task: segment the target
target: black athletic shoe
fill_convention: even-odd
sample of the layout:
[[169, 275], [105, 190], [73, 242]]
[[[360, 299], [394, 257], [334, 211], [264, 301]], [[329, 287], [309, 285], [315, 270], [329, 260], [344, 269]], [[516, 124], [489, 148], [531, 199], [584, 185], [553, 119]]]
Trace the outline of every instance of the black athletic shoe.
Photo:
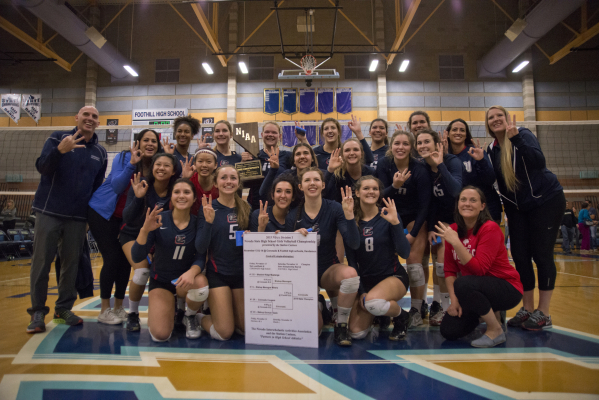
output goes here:
[[382, 331], [387, 330], [391, 324], [391, 317], [385, 316], [379, 316], [379, 330]]
[[139, 314], [137, 313], [130, 312], [128, 315], [126, 326], [126, 330], [132, 332], [136, 331], [140, 331], [140, 323]]
[[177, 309], [175, 314], [174, 325], [174, 329], [176, 330], [180, 330], [182, 331], [186, 329], [184, 322], [185, 312], [185, 310], [183, 310]]
[[423, 301], [420, 312], [421, 312], [421, 318], [424, 320], [429, 314], [429, 308], [427, 302], [423, 300]]
[[404, 340], [406, 336], [409, 322], [410, 318], [409, 314], [402, 310], [401, 314], [398, 316], [393, 318], [393, 322], [394, 326], [392, 331], [389, 336], [389, 340], [396, 341]]
[[318, 297], [318, 301], [322, 306], [322, 312], [321, 310], [323, 321], [323, 326], [325, 326], [331, 324], [332, 320], [332, 315], [331, 311], [327, 306], [326, 301], [323, 295], [319, 293]]
[[347, 323], [340, 323], [335, 325], [334, 329], [334, 333], [335, 341], [338, 345], [343, 346], [351, 346], [352, 342]]
[[79, 325], [83, 323], [83, 320], [79, 317], [75, 315], [72, 311], [65, 309], [56, 309], [54, 315], [54, 320], [53, 318], [54, 323], [59, 324], [64, 324], [68, 325], [73, 326]]
[[435, 301], [434, 300], [430, 307], [430, 314], [431, 316], [436, 314], [440, 311], [442, 310], [441, 304], [439, 302]]

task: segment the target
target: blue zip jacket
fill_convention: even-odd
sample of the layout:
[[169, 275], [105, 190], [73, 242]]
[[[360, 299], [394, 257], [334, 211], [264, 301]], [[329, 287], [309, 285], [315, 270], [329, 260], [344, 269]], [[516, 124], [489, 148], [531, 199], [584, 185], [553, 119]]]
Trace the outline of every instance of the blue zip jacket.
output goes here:
[[61, 154], [57, 147], [63, 138], [76, 133], [77, 127], [70, 131], [57, 131], [52, 133], [45, 143], [40, 156], [36, 161], [36, 168], [41, 175], [41, 179], [34, 198], [32, 209], [39, 213], [53, 217], [86, 221], [88, 204], [94, 191], [100, 187], [104, 179], [107, 166], [107, 152], [98, 142], [98, 138], [95, 132], [89, 142], [81, 141], [85, 148], [76, 148], [65, 154]]
[[130, 182], [130, 180], [136, 169], [136, 165], [130, 164], [131, 152], [119, 153], [113, 160], [111, 172], [103, 183], [94, 193], [89, 203], [90, 207], [108, 221], [114, 213], [119, 196], [126, 190]]
[[518, 128], [519, 134], [510, 139], [513, 149], [513, 167], [519, 183], [514, 193], [507, 190], [501, 169], [501, 149], [496, 140], [488, 146], [487, 152], [494, 169], [499, 189], [504, 205], [514, 206], [521, 211], [528, 211], [537, 207], [559, 194], [563, 193], [563, 189], [555, 175], [547, 169], [545, 158], [538, 143], [537, 139], [531, 131], [526, 128]]
[[429, 232], [436, 231], [435, 226], [439, 221], [449, 223], [454, 223], [454, 216], [455, 204], [462, 187], [463, 164], [457, 157], [451, 154], [446, 154], [443, 158], [443, 163], [439, 164], [437, 168], [437, 173], [433, 172], [429, 164], [425, 162], [424, 166], [431, 176], [433, 196], [427, 219], [427, 227]]
[[590, 215], [587, 209], [581, 209], [578, 216], [578, 223], [583, 223], [586, 221], [592, 221], [592, 219], [590, 217]]

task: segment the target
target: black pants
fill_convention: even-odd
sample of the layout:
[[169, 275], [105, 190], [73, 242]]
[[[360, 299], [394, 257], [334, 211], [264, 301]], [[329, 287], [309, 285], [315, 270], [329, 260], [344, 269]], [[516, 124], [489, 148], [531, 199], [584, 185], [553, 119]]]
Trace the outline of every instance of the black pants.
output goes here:
[[115, 298], [124, 299], [125, 294], [130, 275], [131, 267], [123, 251], [118, 238], [120, 231], [122, 220], [117, 218], [111, 217], [108, 221], [90, 207], [88, 210], [88, 219], [89, 227], [95, 239], [103, 258], [104, 263], [100, 275], [100, 295], [101, 299], [110, 299], [112, 294], [113, 284], [115, 287]]
[[565, 209], [565, 195], [561, 193], [537, 208], [524, 212], [520, 211], [507, 201], [504, 205], [505, 211], [508, 217], [511, 253], [525, 291], [529, 291], [535, 289], [535, 276], [532, 262], [533, 258], [537, 268], [539, 289], [545, 291], [554, 289], [556, 278], [556, 268], [553, 255], [555, 243]]
[[454, 283], [454, 292], [462, 308], [462, 317], [452, 316], [446, 313], [441, 323], [440, 330], [443, 337], [448, 340], [455, 340], [467, 335], [475, 329], [479, 324], [479, 320], [480, 316], [485, 315], [492, 309], [494, 311], [505, 311], [517, 306], [522, 298], [522, 294], [512, 285], [504, 279], [491, 276], [463, 276], [456, 279]]

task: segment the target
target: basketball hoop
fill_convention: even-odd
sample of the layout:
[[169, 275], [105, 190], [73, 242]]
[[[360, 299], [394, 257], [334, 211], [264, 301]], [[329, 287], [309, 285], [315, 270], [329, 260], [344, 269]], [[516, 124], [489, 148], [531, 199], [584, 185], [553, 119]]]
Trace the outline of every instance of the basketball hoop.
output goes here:
[[300, 61], [300, 65], [303, 70], [308, 76], [311, 75], [314, 70], [316, 66], [316, 61], [315, 57], [309, 54], [306, 54]]

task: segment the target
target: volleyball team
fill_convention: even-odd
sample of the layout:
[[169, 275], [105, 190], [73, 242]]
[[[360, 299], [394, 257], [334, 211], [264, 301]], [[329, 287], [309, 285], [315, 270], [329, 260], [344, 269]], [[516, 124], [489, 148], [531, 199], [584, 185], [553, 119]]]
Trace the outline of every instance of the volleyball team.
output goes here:
[[[518, 128], [514, 118], [501, 105], [487, 109], [485, 127], [493, 142], [486, 148], [473, 139], [467, 122], [459, 118], [449, 123], [443, 135], [431, 129], [429, 116], [423, 110], [412, 113], [405, 129], [399, 126], [392, 133], [384, 119], [375, 119], [369, 126], [370, 146], [363, 137], [359, 120], [353, 116], [348, 125], [355, 136], [342, 143], [340, 122], [329, 117], [320, 126], [324, 144], [312, 148], [300, 129], [296, 129], [297, 143], [290, 152], [278, 149], [282, 141], [281, 127], [273, 121], [263, 124], [263, 148], [258, 155], [265, 179], [247, 182], [250, 190], [246, 201], [241, 196], [243, 185], [234, 163], [253, 159], [249, 153], [238, 154], [229, 150], [233, 127], [225, 120], [214, 125], [214, 148], [200, 140], [193, 156], [188, 150], [201, 125], [189, 115], [174, 120], [175, 145], [160, 141], [159, 134], [148, 128], [137, 134], [133, 147], [115, 156], [110, 174], [89, 201], [88, 222], [105, 262], [100, 273], [101, 311], [97, 321], [107, 324], [125, 324], [128, 331], [140, 331], [139, 304], [149, 282], [148, 328], [154, 342], [167, 341], [175, 328], [184, 326], [187, 338], [196, 339], [205, 331], [215, 340], [227, 340], [235, 333], [244, 334], [243, 247], [236, 244], [236, 231], [318, 233], [318, 286], [328, 293], [331, 309], [319, 295], [319, 328], [333, 322], [335, 343], [344, 346], [367, 336], [374, 324], [384, 329], [393, 324], [388, 338], [395, 341], [405, 339], [409, 328], [424, 324], [439, 326], [441, 335], [450, 341], [469, 335], [483, 320], [486, 324], [486, 333], [470, 343], [476, 347], [493, 347], [506, 341], [507, 326], [536, 330], [552, 328], [549, 306], [556, 277], [553, 248], [565, 208], [565, 196], [556, 176], [548, 170], [537, 139], [527, 128]], [[499, 224], [504, 210], [509, 221], [514, 267], [510, 264]], [[432, 260], [433, 302], [428, 306], [429, 254]], [[409, 289], [412, 300], [409, 313], [397, 305]], [[505, 311], [516, 307], [523, 299], [523, 306], [511, 320], [505, 321]], [[535, 303], [533, 259], [537, 267], [539, 294]], [[122, 305], [129, 285], [129, 313]], [[109, 304], [114, 286], [114, 308]], [[399, 262], [398, 256], [407, 260], [405, 266]]]

